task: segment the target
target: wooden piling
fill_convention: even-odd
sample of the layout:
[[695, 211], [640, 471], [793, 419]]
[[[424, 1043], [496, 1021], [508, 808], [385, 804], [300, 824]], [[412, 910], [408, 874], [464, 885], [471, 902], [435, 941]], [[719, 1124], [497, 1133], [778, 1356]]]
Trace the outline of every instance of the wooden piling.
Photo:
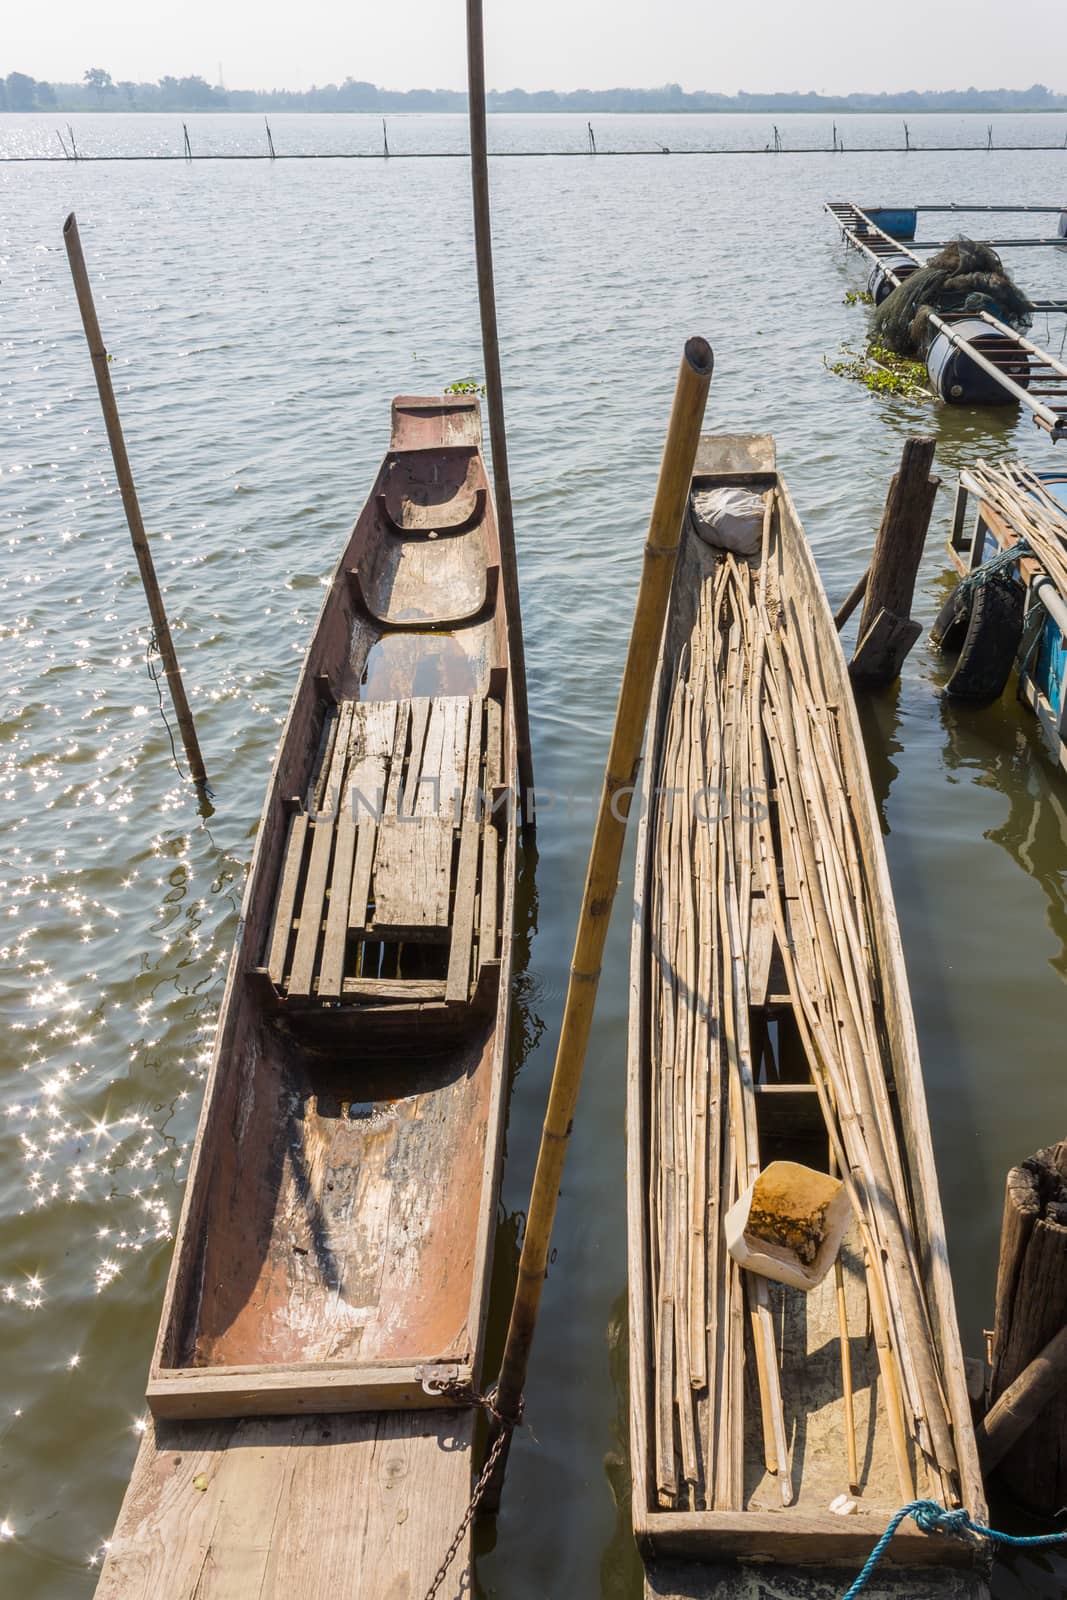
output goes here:
[[980, 1440], [984, 1467], [996, 1467], [1001, 1485], [1020, 1503], [1039, 1516], [1055, 1515], [1067, 1501], [1067, 1283], [1067, 1139], [1032, 1156], [1008, 1174], [998, 1273], [990, 1392], [992, 1403]]
[[492, 254], [485, 93], [484, 36], [482, 0], [467, 0], [468, 95], [475, 243], [483, 352], [502, 577], [507, 609], [511, 692], [514, 711], [524, 834], [534, 832], [533, 777], [525, 658], [499, 352]]
[[930, 475], [935, 449], [934, 438], [911, 438], [905, 442], [900, 467], [891, 482], [872, 558], [856, 648], [849, 670], [854, 682], [868, 687], [884, 687], [898, 676], [904, 659], [921, 631], [921, 625], [909, 618], [913, 595], [939, 479]]
[[185, 691], [132, 475], [109, 371], [109, 358], [100, 329], [74, 212], [70, 213], [64, 225], [63, 234], [83, 324], [91, 357], [124, 510], [148, 603], [155, 634], [192, 778], [199, 789], [207, 789], [207, 776]]

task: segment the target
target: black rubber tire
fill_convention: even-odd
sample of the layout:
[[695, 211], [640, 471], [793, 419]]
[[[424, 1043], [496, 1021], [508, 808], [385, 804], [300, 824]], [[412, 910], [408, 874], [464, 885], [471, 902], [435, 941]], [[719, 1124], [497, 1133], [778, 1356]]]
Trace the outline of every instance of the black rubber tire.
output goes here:
[[1003, 692], [1014, 666], [1023, 630], [1026, 589], [1019, 580], [1004, 572], [995, 574], [979, 587], [970, 610], [966, 631], [955, 669], [945, 686], [945, 695], [974, 703], [987, 703], [998, 698]]
[[971, 614], [972, 602], [967, 585], [962, 581], [951, 592], [930, 630], [930, 640], [936, 649], [954, 653], [962, 646]]

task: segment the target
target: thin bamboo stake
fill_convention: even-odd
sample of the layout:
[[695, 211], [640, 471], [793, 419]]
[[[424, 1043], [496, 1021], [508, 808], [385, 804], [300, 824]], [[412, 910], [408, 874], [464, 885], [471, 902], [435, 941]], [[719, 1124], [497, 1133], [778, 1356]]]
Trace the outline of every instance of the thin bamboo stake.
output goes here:
[[482, 0], [467, 0], [468, 93], [474, 225], [479, 301], [502, 580], [508, 619], [508, 647], [524, 830], [531, 838], [535, 830], [532, 754], [517, 559], [507, 447], [493, 271], [485, 96], [484, 36]]
[[64, 225], [63, 235], [91, 358], [122, 501], [152, 621], [193, 782], [200, 791], [207, 791], [207, 776], [184, 686], [135, 488], [110, 375], [108, 354], [103, 342], [74, 213], [70, 213]]
[[[853, 1494], [860, 1492], [855, 1419], [853, 1378], [844, 1271], [839, 1251], [834, 1265], [839, 1334], [848, 1472], [848, 1487]], [[827, 1168], [831, 1177], [837, 1176], [837, 1163], [832, 1151]]]
[[588, 867], [548, 1105], [529, 1206], [508, 1333], [497, 1386], [496, 1406], [506, 1421], [517, 1422], [548, 1261], [551, 1235], [591, 1026], [608, 925], [616, 891], [627, 822], [646, 727], [656, 665], [713, 363], [712, 349], [703, 338], [688, 340], [680, 368], [646, 545], [634, 619]]

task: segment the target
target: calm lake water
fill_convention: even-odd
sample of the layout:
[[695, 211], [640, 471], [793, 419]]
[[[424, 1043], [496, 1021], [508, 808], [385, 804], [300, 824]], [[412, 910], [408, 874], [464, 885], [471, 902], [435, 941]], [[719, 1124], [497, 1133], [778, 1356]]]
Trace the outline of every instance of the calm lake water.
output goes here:
[[[481, 373], [467, 171], [463, 161], [0, 166], [0, 823], [0, 945], [4, 1014], [0, 1062], [0, 1590], [30, 1600], [88, 1597], [136, 1449], [146, 1373], [226, 962], [269, 764], [324, 582], [388, 441], [389, 399]], [[1064, 466], [1047, 437], [1011, 408], [975, 412], [875, 396], [825, 369], [844, 343], [863, 346], [864, 312], [843, 302], [865, 279], [821, 209], [822, 201], [1055, 203], [1064, 198], [1067, 152], [899, 154], [900, 118], [839, 118], [845, 144], [880, 144], [886, 153], [644, 160], [499, 160], [492, 166], [497, 274], [538, 786], [544, 793], [536, 867], [524, 880], [515, 1064], [498, 1254], [499, 1322], [535, 1155], [590, 834], [674, 376], [685, 336], [703, 331], [717, 351], [708, 428], [771, 431], [833, 602], [843, 598], [867, 562], [888, 482], [909, 432], [934, 432], [943, 480], [915, 607], [930, 622], [953, 580], [944, 547], [956, 471], [982, 455]], [[943, 664], [920, 640], [898, 688], [862, 706], [917, 1010], [964, 1344], [977, 1354], [990, 1321], [1003, 1183], [1008, 1167], [1063, 1133], [1067, 961], [1067, 784], [1013, 697], [981, 713], [942, 703]], [[623, 1089], [629, 896], [624, 876], [607, 959], [520, 1438], [496, 1535], [483, 1534], [477, 1582], [500, 1600], [641, 1594], [627, 1508]], [[218, 807], [206, 824], [175, 772], [146, 661], [147, 619], [113, 476], [59, 231], [69, 209], [77, 211], [142, 497]], [[594, 118], [602, 149], [767, 144], [771, 117]], [[72, 118], [83, 153], [181, 151], [180, 117]], [[378, 149], [377, 117], [271, 116], [278, 150]], [[582, 148], [585, 117], [492, 117], [495, 150]], [[261, 151], [261, 117], [187, 117], [193, 150]], [[463, 118], [389, 117], [391, 149], [463, 150]], [[0, 154], [56, 153], [64, 117], [0, 117]], [[1067, 298], [1067, 254], [1045, 250], [1005, 254], [1032, 294]], [[1061, 1593], [1067, 1566], [1021, 1556], [998, 1574], [1001, 1597]], [[913, 117], [912, 143], [985, 143], [988, 118]], [[994, 144], [1059, 144], [1067, 116], [994, 118]], [[830, 144], [830, 118], [780, 119], [785, 144]], [[1008, 219], [1015, 233], [1051, 232], [1052, 218]], [[1035, 334], [1061, 348], [1064, 318]]]

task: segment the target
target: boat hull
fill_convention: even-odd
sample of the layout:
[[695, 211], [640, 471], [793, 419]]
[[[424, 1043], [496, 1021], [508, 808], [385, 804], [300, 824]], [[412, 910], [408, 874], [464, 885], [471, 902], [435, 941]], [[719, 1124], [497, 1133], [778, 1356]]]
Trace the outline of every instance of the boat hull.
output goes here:
[[[699, 1482], [714, 1454], [729, 1398], [716, 1392], [709, 1403], [694, 1367], [696, 1447], [703, 1465], [689, 1493], [696, 1505], [663, 1505], [672, 1450], [663, 1448], [662, 1342], [665, 1311], [659, 1221], [649, 1213], [663, 1161], [662, 1141], [654, 1157], [651, 1052], [665, 1026], [680, 1027], [686, 981], [665, 944], [657, 903], [686, 904], [687, 882], [656, 887], [664, 856], [654, 837], [659, 776], [672, 731], [678, 748], [677, 676], [697, 654], [700, 595], [722, 554], [704, 543], [687, 523], [683, 536], [653, 702], [640, 815], [632, 947], [627, 1111], [631, 1424], [634, 1531], [645, 1553], [712, 1563], [751, 1560], [801, 1566], [863, 1563], [900, 1500], [877, 1363], [862, 1340], [850, 1338], [861, 1483], [850, 1486], [844, 1459], [844, 1400], [838, 1352], [838, 1294], [833, 1274], [808, 1295], [773, 1284], [764, 1291], [781, 1347], [780, 1365], [793, 1504], [781, 1504], [778, 1479], [765, 1463], [751, 1345], [745, 1357], [744, 1461], [730, 1486]], [[701, 440], [694, 485], [733, 485], [773, 498], [773, 532], [784, 610], [805, 617], [819, 659], [826, 724], [832, 724], [870, 909], [871, 961], [881, 978], [883, 1028], [918, 1257], [958, 1467], [959, 1496], [974, 1516], [984, 1511], [909, 992], [878, 817], [846, 667], [817, 571], [791, 499], [774, 466], [773, 440], [760, 437]], [[774, 976], [775, 956], [766, 970], [761, 1013], [749, 1019], [781, 1079], [756, 1085], [761, 1147], [771, 1156], [800, 1156], [825, 1171], [827, 1136], [801, 1047], [784, 978]], [[894, 1539], [888, 1560], [909, 1567], [976, 1564], [976, 1547], [903, 1529]], [[854, 1226], [842, 1252], [842, 1293], [852, 1333], [866, 1324], [863, 1250]], [[727, 1272], [725, 1250], [711, 1243], [719, 1222], [689, 1239], [691, 1261], [705, 1254], [710, 1297]], [[721, 992], [698, 987], [697, 1000], [713, 1039], [724, 1025]], [[679, 1010], [664, 1013], [657, 986], [668, 966]], [[708, 1100], [721, 1092], [723, 1127], [730, 1131], [733, 1103], [712, 1076]], [[837, 1516], [827, 1508], [840, 1492], [857, 1501], [851, 1515]], [[696, 1113], [698, 1130], [713, 1115], [710, 1104]], [[697, 925], [693, 942], [703, 949], [707, 931]], [[674, 1286], [673, 1316], [685, 1315]], [[733, 873], [743, 879], [746, 863], [735, 859]], [[749, 946], [749, 975], [758, 962]]]

